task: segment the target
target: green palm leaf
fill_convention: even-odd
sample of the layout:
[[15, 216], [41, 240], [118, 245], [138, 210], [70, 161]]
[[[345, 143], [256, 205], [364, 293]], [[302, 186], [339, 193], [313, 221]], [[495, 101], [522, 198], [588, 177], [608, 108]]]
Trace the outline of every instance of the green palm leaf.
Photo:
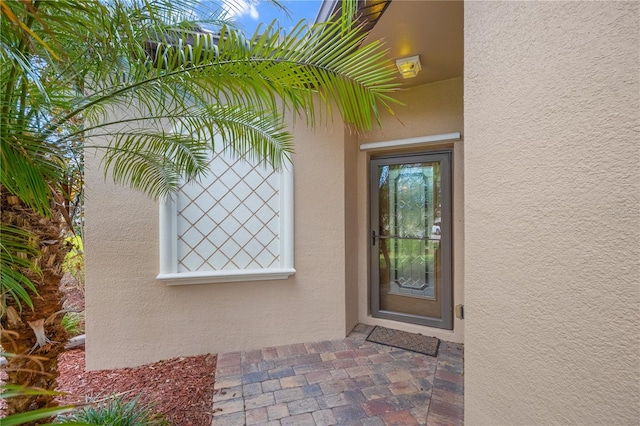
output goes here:
[[33, 305], [29, 291], [37, 296], [37, 289], [23, 271], [28, 270], [34, 273], [39, 274], [39, 268], [31, 259], [37, 256], [40, 253], [33, 243], [35, 236], [27, 230], [8, 225], [2, 224], [0, 227], [0, 234], [2, 237], [0, 241], [0, 292], [2, 296], [0, 307], [0, 314], [4, 315], [6, 307], [6, 300], [7, 296], [11, 296], [17, 303], [18, 307], [21, 308], [23, 303], [33, 309]]

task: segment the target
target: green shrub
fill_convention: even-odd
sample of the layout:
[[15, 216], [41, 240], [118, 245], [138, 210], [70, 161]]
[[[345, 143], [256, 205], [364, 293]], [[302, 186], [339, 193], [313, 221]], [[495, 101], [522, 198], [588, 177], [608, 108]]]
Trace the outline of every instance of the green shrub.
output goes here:
[[71, 250], [65, 256], [62, 267], [63, 272], [68, 273], [74, 278], [79, 289], [84, 290], [85, 276], [85, 259], [82, 240], [78, 235], [74, 237], [70, 237], [65, 240], [72, 246]]
[[137, 397], [126, 402], [119, 396], [113, 396], [104, 402], [82, 408], [70, 415], [59, 419], [60, 423], [67, 423], [76, 422], [94, 425], [117, 426], [167, 426], [171, 424], [163, 415], [154, 411], [150, 404], [141, 403]]
[[61, 322], [63, 326], [67, 332], [71, 337], [74, 337], [84, 333], [84, 312], [67, 312], [63, 317]]

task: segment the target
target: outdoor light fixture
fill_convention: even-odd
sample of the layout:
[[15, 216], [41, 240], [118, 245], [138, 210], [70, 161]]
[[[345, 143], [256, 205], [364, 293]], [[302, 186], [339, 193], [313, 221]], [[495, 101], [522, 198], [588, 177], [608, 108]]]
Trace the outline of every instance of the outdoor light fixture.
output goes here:
[[396, 64], [399, 71], [403, 78], [411, 78], [416, 77], [418, 73], [421, 69], [421, 65], [420, 60], [418, 55], [413, 56], [399, 59], [396, 60]]

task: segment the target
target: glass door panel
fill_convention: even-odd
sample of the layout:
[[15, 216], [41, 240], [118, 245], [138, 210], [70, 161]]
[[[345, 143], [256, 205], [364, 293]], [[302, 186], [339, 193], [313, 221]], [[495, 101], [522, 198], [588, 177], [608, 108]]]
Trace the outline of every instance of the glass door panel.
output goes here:
[[450, 273], [451, 269], [450, 242], [450, 152], [403, 157], [375, 159], [371, 161], [371, 194], [372, 252], [371, 308], [373, 316], [446, 328], [451, 328], [451, 294]]

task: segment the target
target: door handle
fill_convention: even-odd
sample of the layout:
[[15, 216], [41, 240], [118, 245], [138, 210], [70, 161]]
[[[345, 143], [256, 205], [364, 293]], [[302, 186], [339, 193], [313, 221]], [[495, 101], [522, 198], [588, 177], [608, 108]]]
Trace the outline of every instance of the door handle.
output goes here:
[[390, 238], [392, 237], [380, 235], [376, 235], [376, 233], [374, 229], [371, 234], [372, 241], [372, 245], [375, 246], [376, 242], [376, 239], [385, 239]]

